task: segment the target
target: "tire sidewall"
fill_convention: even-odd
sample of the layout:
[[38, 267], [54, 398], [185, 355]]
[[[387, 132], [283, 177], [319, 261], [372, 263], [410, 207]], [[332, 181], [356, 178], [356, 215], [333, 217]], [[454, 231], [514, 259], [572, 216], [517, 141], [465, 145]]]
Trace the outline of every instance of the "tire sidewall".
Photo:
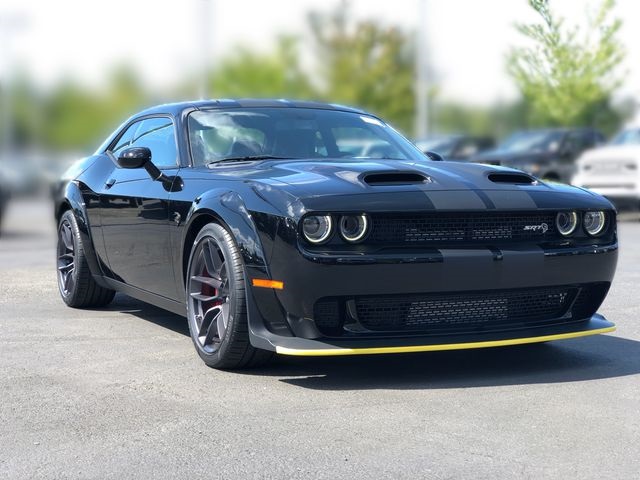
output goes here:
[[[240, 258], [232, 236], [224, 227], [216, 223], [210, 223], [201, 229], [193, 243], [187, 268], [185, 286], [185, 300], [187, 308], [187, 318], [191, 339], [200, 357], [207, 365], [215, 367], [224, 365], [235, 336], [237, 328], [237, 323], [246, 319], [239, 316], [238, 308], [241, 303], [246, 301], [244, 290], [237, 287], [244, 282], [244, 275], [239, 275], [233, 260], [234, 256]], [[229, 317], [225, 335], [218, 349], [212, 353], [205, 352], [198, 342], [195, 322], [189, 299], [189, 282], [194, 254], [201, 242], [208, 238], [216, 242], [220, 249], [224, 258], [230, 283], [230, 293], [231, 299], [229, 309]], [[243, 272], [243, 267], [239, 270]]]
[[78, 293], [78, 287], [80, 263], [84, 258], [82, 245], [75, 217], [71, 211], [67, 210], [61, 217], [59, 222], [57, 231], [58, 235], [57, 244], [57, 249], [56, 253], [58, 253], [59, 245], [61, 241], [61, 228], [64, 222], [66, 221], [70, 224], [72, 233], [72, 240], [74, 244], [74, 268], [72, 273], [73, 279], [73, 290], [65, 294], [64, 289], [61, 283], [59, 272], [57, 275], [57, 279], [58, 289], [63, 301], [69, 305], [73, 304]]

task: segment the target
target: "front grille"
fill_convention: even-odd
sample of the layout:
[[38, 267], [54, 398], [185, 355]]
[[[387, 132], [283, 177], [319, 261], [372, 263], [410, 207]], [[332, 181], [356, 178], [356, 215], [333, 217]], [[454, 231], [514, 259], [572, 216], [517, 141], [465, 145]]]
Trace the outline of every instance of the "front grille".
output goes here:
[[424, 329], [428, 327], [454, 327], [460, 325], [468, 326], [505, 323], [506, 322], [517, 323], [530, 320], [541, 321], [561, 317], [568, 308], [568, 299], [572, 300], [575, 295], [575, 289], [567, 288], [550, 288], [524, 291], [505, 291], [490, 293], [427, 295], [404, 296], [362, 297], [355, 299], [358, 318], [362, 325], [371, 330], [407, 330]]
[[555, 212], [510, 213], [506, 212], [482, 212], [472, 213], [445, 213], [397, 214], [373, 214], [371, 233], [365, 242], [373, 244], [395, 245], [440, 244], [454, 245], [461, 244], [479, 244], [519, 241], [523, 242], [530, 241], [537, 242], [554, 240], [560, 238], [555, 226]]
[[[586, 319], [593, 315], [602, 302], [609, 288], [608, 282], [587, 285], [487, 291], [425, 294], [347, 297], [321, 299], [314, 305], [314, 317], [319, 330], [327, 336], [338, 336], [344, 332], [345, 324], [349, 330], [356, 324], [361, 333], [392, 332], [457, 333], [513, 329], [565, 323]], [[349, 302], [353, 308], [345, 308]], [[347, 311], [354, 312], [348, 317]]]

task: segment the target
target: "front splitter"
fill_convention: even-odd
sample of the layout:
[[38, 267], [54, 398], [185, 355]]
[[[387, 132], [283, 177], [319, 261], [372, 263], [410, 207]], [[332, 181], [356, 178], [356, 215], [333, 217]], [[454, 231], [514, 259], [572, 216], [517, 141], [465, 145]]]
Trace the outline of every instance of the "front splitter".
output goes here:
[[[275, 351], [279, 354], [297, 356], [337, 356], [406, 353], [472, 349], [528, 344], [576, 338], [613, 332], [616, 328], [614, 324], [597, 314], [587, 321], [572, 325], [572, 331], [567, 331], [569, 326], [564, 324], [562, 331], [552, 331], [557, 329], [548, 329], [530, 330], [515, 332], [504, 332], [499, 335], [493, 334], [494, 339], [487, 339], [488, 333], [471, 337], [476, 341], [467, 341], [470, 337], [466, 335], [464, 341], [455, 342], [451, 336], [442, 338], [437, 337], [406, 340], [400, 342], [390, 339], [386, 340], [387, 345], [380, 345], [380, 339], [377, 345], [354, 345], [346, 345], [342, 342], [329, 343], [323, 341], [299, 339], [288, 339], [290, 343], [295, 343], [295, 345], [275, 345]], [[421, 340], [422, 344], [415, 344], [416, 340]]]

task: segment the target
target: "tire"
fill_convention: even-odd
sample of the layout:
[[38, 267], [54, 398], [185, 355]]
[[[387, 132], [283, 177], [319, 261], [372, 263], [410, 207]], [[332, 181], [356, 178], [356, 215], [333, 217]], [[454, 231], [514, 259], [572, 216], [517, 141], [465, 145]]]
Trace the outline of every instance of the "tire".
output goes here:
[[249, 336], [244, 266], [239, 250], [229, 232], [218, 223], [210, 223], [203, 227], [195, 239], [188, 263], [185, 291], [189, 329], [193, 343], [199, 355], [206, 365], [220, 369], [236, 369], [254, 367], [264, 364], [273, 356], [273, 352], [257, 349], [250, 344]]
[[96, 283], [91, 273], [85, 256], [84, 247], [77, 223], [72, 211], [68, 210], [61, 216], [58, 226], [57, 265], [57, 275], [59, 292], [64, 302], [70, 307], [77, 308], [104, 307], [111, 302], [115, 294], [113, 290], [102, 287]]

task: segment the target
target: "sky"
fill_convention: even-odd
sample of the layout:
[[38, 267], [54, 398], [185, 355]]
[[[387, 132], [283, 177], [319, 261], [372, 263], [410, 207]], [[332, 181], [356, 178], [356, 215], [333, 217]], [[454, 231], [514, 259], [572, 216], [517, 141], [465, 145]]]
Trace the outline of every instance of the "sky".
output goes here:
[[[132, 64], [148, 87], [159, 92], [176, 84], [188, 73], [196, 72], [205, 50], [201, 46], [206, 37], [213, 60], [231, 54], [236, 46], [245, 45], [268, 53], [276, 34], [295, 33], [304, 38], [308, 35], [306, 17], [308, 10], [327, 10], [333, 7], [339, 0], [114, 0], [104, 1], [72, 0], [0, 0], [0, 76], [19, 67], [27, 71], [41, 88], [48, 88], [65, 78], [73, 78], [83, 84], [98, 87], [104, 83], [105, 74], [117, 64]], [[427, 0], [426, 22], [419, 22], [427, 33], [430, 64], [436, 74], [442, 98], [482, 105], [513, 99], [517, 93], [505, 70], [505, 56], [511, 46], [522, 44], [523, 40], [514, 28], [514, 23], [536, 19], [525, 0]], [[622, 95], [640, 97], [640, 2], [636, 0], [617, 0], [616, 13], [625, 21], [620, 37], [627, 50], [626, 81], [621, 91]], [[418, 27], [418, 0], [351, 0], [356, 18], [371, 18], [412, 30]], [[551, 4], [572, 23], [580, 22], [588, 5], [596, 5], [595, 0], [558, 0]], [[209, 27], [205, 38], [204, 25]], [[206, 14], [207, 1], [211, 10]]]

